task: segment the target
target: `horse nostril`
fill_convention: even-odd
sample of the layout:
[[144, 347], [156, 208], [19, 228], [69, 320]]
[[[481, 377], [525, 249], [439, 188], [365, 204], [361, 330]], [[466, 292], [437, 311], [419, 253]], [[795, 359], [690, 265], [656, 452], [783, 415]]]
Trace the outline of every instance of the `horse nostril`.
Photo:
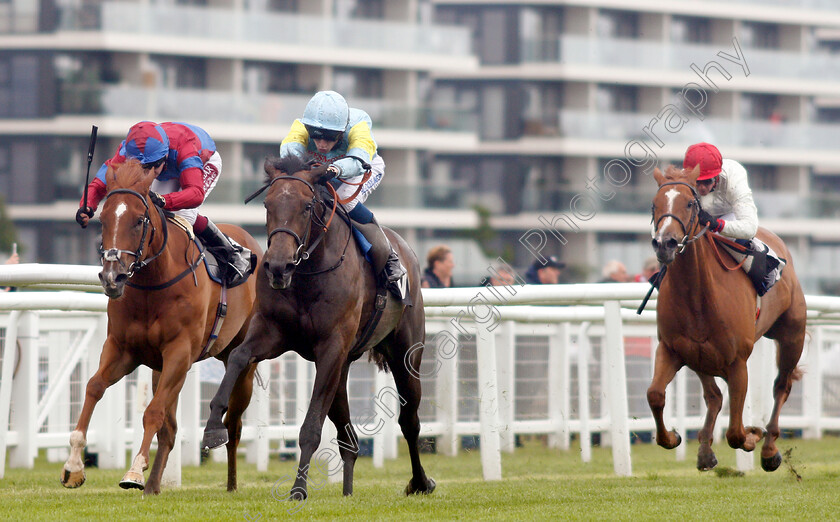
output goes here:
[[291, 273], [296, 267], [297, 266], [293, 263], [287, 263], [285, 267], [283, 272], [284, 274]]
[[659, 241], [655, 238], [651, 240], [652, 247], [655, 249], [658, 249], [659, 247]]
[[263, 264], [263, 268], [266, 273], [270, 271], [270, 266], [268, 261], [264, 261]]
[[678, 244], [677, 240], [673, 238], [669, 238], [666, 242], [667, 248], [671, 249], [676, 248]]
[[121, 273], [116, 276], [115, 281], [116, 284], [123, 284], [127, 281], [128, 277], [127, 274], [125, 274]]

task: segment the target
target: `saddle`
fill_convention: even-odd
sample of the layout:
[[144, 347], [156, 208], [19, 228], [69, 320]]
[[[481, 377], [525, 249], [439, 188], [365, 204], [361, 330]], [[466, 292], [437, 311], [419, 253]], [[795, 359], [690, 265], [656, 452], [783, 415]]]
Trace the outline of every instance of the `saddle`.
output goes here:
[[763, 297], [780, 278], [787, 261], [779, 256], [766, 244], [757, 238], [750, 240], [734, 240], [715, 234], [709, 234], [710, 239], [724, 248], [748, 275], [758, 295]]
[[256, 265], [256, 255], [251, 253], [251, 269], [243, 277], [236, 274], [231, 278], [229, 272], [236, 272], [227, 270], [226, 263], [220, 261], [216, 256], [214, 249], [206, 246], [201, 241], [195, 234], [190, 223], [180, 215], [167, 213], [167, 219], [184, 231], [202, 254], [203, 261], [208, 274], [212, 281], [228, 288], [233, 288], [244, 283], [253, 272]]

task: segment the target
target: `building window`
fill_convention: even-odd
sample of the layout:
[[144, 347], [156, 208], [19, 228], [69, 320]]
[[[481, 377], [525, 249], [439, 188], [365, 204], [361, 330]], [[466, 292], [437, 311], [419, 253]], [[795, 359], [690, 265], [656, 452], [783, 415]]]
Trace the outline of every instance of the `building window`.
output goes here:
[[743, 45], [749, 47], [765, 49], [779, 49], [780, 45], [779, 29], [778, 25], [753, 22], [745, 22], [742, 27], [743, 41]]
[[347, 98], [379, 98], [383, 97], [383, 89], [382, 70], [374, 69], [362, 69], [336, 68], [334, 74], [333, 81], [335, 90], [342, 93]]
[[604, 9], [599, 12], [597, 23], [598, 34], [603, 37], [632, 39], [639, 37], [639, 26], [637, 13], [625, 11], [609, 10]]
[[671, 40], [675, 42], [692, 43], [702, 44], [711, 42], [711, 21], [705, 18], [678, 16], [674, 16], [671, 23]]

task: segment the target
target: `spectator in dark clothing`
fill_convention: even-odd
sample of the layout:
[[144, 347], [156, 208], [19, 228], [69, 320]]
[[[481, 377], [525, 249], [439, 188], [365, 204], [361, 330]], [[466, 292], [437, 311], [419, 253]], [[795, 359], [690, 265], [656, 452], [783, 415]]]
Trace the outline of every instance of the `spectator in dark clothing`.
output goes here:
[[445, 245], [439, 245], [429, 250], [427, 257], [427, 267], [424, 271], [421, 282], [421, 287], [426, 288], [449, 288], [453, 287], [452, 274], [455, 265], [451, 249]]
[[558, 260], [557, 256], [549, 256], [544, 263], [538, 259], [530, 266], [525, 275], [525, 281], [529, 284], [558, 284], [561, 271], [566, 265]]

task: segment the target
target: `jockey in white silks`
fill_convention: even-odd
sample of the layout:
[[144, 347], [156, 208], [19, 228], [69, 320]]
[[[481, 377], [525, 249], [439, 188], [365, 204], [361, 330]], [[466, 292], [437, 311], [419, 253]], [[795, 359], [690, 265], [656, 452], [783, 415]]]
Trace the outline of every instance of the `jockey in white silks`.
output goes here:
[[759, 295], [764, 295], [781, 276], [781, 272], [785, 264], [768, 246], [755, 237], [758, 227], [757, 209], [748, 183], [746, 170], [739, 162], [729, 159], [723, 159], [717, 147], [708, 143], [697, 143], [687, 149], [682, 168], [691, 169], [699, 165], [700, 171], [696, 184], [701, 206], [698, 216], [700, 223], [709, 226], [709, 230], [731, 238], [753, 251], [753, 257], [745, 262], [742, 267], [751, 277]]

